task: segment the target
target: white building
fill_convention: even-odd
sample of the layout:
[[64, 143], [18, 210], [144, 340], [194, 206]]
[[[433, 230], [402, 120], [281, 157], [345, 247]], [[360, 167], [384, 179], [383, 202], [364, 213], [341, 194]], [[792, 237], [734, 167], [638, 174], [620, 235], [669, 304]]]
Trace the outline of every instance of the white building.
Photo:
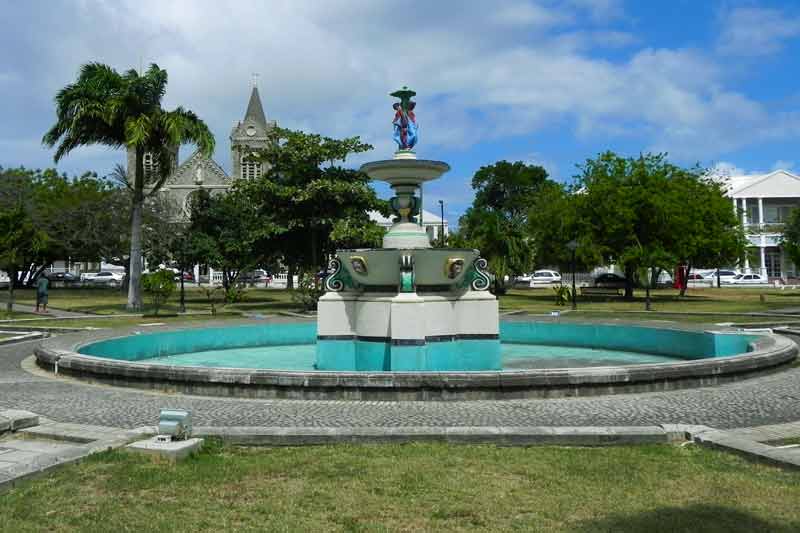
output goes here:
[[724, 177], [723, 179], [727, 186], [727, 194], [732, 200], [733, 206], [739, 214], [751, 247], [743, 268], [745, 272], [754, 272], [770, 278], [782, 278], [797, 277], [797, 270], [780, 245], [784, 225], [792, 210], [800, 206], [800, 176], [785, 170], [777, 170], [766, 174]]
[[[442, 229], [445, 236], [449, 236], [449, 227], [447, 219], [442, 219], [441, 217], [423, 209], [422, 212], [422, 223], [428, 235], [429, 240], [433, 242], [437, 241], [442, 233]], [[375, 210], [369, 213], [370, 219], [386, 229], [390, 229], [393, 223], [392, 217], [385, 217]]]

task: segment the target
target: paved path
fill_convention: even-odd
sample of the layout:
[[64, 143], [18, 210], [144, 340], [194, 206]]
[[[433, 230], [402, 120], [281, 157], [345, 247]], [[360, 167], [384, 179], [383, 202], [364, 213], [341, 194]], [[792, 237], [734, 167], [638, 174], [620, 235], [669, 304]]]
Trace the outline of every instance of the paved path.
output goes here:
[[[69, 318], [97, 316], [95, 315], [79, 312], [67, 311], [48, 307], [48, 314], [41, 314], [40, 316], [44, 318]], [[13, 312], [30, 313], [35, 313], [35, 306], [15, 303], [13, 303]], [[7, 304], [6, 301], [0, 301], [0, 308], [5, 309]]]
[[195, 426], [335, 427], [476, 426], [623, 426], [670, 424], [698, 424], [718, 428], [738, 428], [795, 422], [800, 418], [800, 368], [796, 367], [777, 374], [716, 387], [644, 394], [630, 394], [585, 398], [455, 402], [399, 402], [252, 400], [173, 395], [120, 388], [90, 385], [70, 379], [55, 379], [42, 372], [32, 374], [22, 369], [20, 363], [31, 355], [35, 341], [0, 348], [0, 409], [22, 409], [35, 412], [56, 421], [130, 428], [155, 424], [160, 408], [186, 408], [192, 410]]

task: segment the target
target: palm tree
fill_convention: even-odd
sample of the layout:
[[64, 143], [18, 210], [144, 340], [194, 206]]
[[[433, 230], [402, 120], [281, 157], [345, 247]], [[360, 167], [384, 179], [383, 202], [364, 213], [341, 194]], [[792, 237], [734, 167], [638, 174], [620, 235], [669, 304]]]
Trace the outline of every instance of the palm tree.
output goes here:
[[[161, 100], [166, 91], [167, 73], [153, 63], [142, 76], [134, 69], [121, 74], [108, 66], [98, 63], [82, 65], [77, 81], [61, 89], [56, 96], [57, 123], [44, 135], [43, 143], [50, 148], [58, 144], [54, 158], [56, 162], [75, 148], [86, 145], [101, 144], [115, 148], [133, 148], [135, 155], [135, 167], [133, 183], [129, 183], [132, 193], [130, 269], [127, 308], [134, 310], [141, 310], [142, 232], [142, 209], [145, 198], [156, 193], [167, 179], [173, 166], [173, 151], [176, 146], [187, 143], [195, 143], [203, 154], [210, 156], [213, 152], [215, 140], [207, 125], [192, 112], [179, 107], [171, 111], [162, 110]], [[146, 153], [152, 154], [155, 171], [146, 177], [144, 171], [144, 157]]]

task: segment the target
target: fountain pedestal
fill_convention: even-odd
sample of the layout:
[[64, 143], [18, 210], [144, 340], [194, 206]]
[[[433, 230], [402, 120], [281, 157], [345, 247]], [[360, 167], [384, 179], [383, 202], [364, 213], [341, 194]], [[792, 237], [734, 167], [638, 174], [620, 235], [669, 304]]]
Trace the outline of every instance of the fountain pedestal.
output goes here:
[[[326, 293], [319, 299], [318, 312], [317, 368], [321, 370], [396, 371], [466, 371], [499, 370], [501, 366], [499, 336], [498, 301], [488, 290], [492, 279], [476, 249], [432, 248], [426, 231], [417, 221], [422, 205], [416, 193], [423, 183], [436, 179], [449, 170], [449, 165], [440, 161], [418, 160], [409, 147], [397, 151], [394, 159], [367, 163], [360, 168], [372, 178], [389, 183], [395, 194], [389, 203], [397, 217], [384, 238], [382, 249], [339, 250], [330, 265], [331, 272], [325, 281]], [[392, 94], [400, 97], [414, 92], [405, 90]], [[412, 132], [416, 136], [416, 122]]]

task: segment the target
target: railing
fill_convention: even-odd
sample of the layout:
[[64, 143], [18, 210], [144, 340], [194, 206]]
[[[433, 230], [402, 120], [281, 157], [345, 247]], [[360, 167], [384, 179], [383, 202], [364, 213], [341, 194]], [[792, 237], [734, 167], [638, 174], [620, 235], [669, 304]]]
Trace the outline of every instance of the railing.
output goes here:
[[744, 226], [746, 233], [771, 234], [782, 234], [785, 227], [785, 223], [766, 223], [762, 224], [756, 223], [749, 223]]

